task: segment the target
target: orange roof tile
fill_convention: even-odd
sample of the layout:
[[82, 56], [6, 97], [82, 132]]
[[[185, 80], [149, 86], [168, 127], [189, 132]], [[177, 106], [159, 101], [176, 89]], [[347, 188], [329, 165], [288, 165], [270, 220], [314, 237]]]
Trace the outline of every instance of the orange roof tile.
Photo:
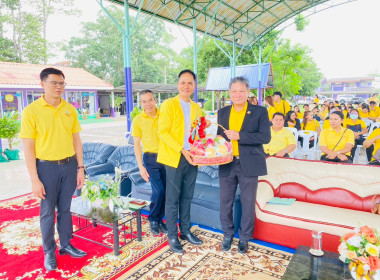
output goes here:
[[64, 67], [53, 65], [43, 65], [29, 64], [6, 62], [0, 62], [0, 85], [19, 86], [25, 87], [26, 86], [34, 87], [40, 85], [39, 73], [45, 68], [52, 67], [59, 69], [64, 73], [67, 84], [67, 88], [100, 89], [112, 89], [114, 86], [97, 77], [81, 68]]

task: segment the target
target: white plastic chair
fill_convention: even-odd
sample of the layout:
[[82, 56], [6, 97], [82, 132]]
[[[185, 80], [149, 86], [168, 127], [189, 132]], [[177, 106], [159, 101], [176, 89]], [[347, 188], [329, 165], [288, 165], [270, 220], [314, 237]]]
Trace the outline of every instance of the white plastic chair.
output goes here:
[[[364, 147], [361, 145], [357, 145], [357, 147], [355, 151], [355, 154], [353, 156], [353, 161], [354, 165], [355, 163], [359, 163], [359, 159], [361, 147], [362, 148]], [[364, 164], [368, 164], [369, 163], [367, 158], [366, 151], [365, 153], [364, 160]], [[365, 149], [364, 150], [365, 152]]]
[[[292, 132], [295, 138], [296, 142], [297, 143], [298, 139], [298, 130], [296, 128], [292, 127], [285, 127]], [[296, 143], [296, 149], [291, 153], [289, 155], [290, 158], [294, 158], [295, 155], [297, 151], [297, 145]]]
[[[316, 158], [316, 153], [318, 152], [317, 147], [318, 134], [314, 131], [305, 130], [302, 130], [298, 131], [298, 136], [303, 138], [303, 143], [300, 149], [299, 147], [296, 152], [295, 155], [296, 158], [302, 156], [307, 156], [308, 159], [315, 160]], [[311, 137], [314, 137], [314, 146], [311, 148], [309, 148], [309, 142]]]
[[366, 125], [368, 129], [369, 131], [369, 129], [372, 124], [373, 123], [374, 123], [372, 120], [365, 118], [362, 119]]
[[380, 122], [374, 122], [372, 123], [371, 123], [368, 134], [369, 136], [376, 128], [380, 128]]

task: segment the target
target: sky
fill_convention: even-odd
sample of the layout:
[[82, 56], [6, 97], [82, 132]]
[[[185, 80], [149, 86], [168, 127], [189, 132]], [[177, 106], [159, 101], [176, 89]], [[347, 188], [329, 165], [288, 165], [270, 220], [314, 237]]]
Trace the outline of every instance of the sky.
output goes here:
[[[310, 48], [311, 55], [326, 78], [357, 77], [366, 76], [372, 73], [380, 72], [380, 0], [357, 0], [314, 14], [307, 18], [310, 22], [303, 32], [296, 31], [294, 23], [287, 27], [281, 37], [291, 39], [291, 44], [299, 43]], [[83, 12], [81, 18], [59, 15], [55, 15], [49, 19], [47, 33], [48, 41], [56, 41], [69, 40], [71, 36], [80, 36], [80, 23], [84, 21], [95, 21], [100, 8], [96, 0], [77, 0], [75, 6]], [[189, 47], [193, 40], [192, 31], [183, 28], [181, 33], [176, 25], [168, 23], [167, 26], [176, 39], [171, 48], [178, 52], [183, 48]], [[51, 60], [50, 63], [65, 60], [61, 53], [57, 58]], [[109, 5], [107, 1], [103, 1], [104, 5]]]

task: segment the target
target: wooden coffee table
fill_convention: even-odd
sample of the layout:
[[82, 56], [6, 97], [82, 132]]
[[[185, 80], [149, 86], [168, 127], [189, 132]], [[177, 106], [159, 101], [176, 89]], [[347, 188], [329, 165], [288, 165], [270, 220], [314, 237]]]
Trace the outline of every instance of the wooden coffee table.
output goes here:
[[281, 280], [329, 280], [348, 279], [352, 279], [347, 265], [344, 264], [339, 258], [339, 254], [327, 251], [324, 251], [324, 255], [320, 257], [316, 257], [310, 254], [309, 251], [310, 247], [303, 246], [299, 246], [293, 256]]

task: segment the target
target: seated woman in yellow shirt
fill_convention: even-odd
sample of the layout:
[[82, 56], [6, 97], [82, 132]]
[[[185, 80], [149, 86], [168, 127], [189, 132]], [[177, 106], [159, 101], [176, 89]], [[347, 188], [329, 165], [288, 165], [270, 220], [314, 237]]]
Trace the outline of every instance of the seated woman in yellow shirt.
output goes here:
[[289, 111], [286, 115], [285, 119], [285, 123], [284, 125], [285, 127], [289, 127], [296, 128], [298, 130], [300, 130], [301, 129], [300, 124], [300, 122], [296, 115], [295, 111]]
[[[368, 137], [363, 143], [363, 147], [368, 148], [374, 145], [373, 153], [372, 155], [373, 157], [380, 148], [380, 128], [376, 128]], [[370, 163], [372, 165], [380, 165], [380, 161], [375, 159], [376, 158], [372, 158], [372, 162], [371, 160]]]
[[362, 119], [366, 119], [374, 121], [376, 121], [376, 117], [371, 116], [370, 113], [370, 109], [368, 104], [362, 104], [362, 106], [361, 111], [359, 108], [359, 114]]
[[[364, 139], [363, 135], [369, 132], [366, 125], [364, 121], [360, 119], [359, 113], [357, 109], [352, 109], [350, 113], [348, 118], [344, 121], [344, 127], [353, 131], [354, 133], [355, 140], [355, 144], [352, 150], [351, 151], [352, 156], [354, 156], [356, 151], [357, 145], [363, 145]], [[370, 161], [372, 154], [373, 149], [369, 148], [367, 150], [366, 148], [367, 157], [368, 161]]]
[[298, 105], [295, 105], [294, 107], [294, 111], [296, 114], [297, 119], [303, 119], [303, 113], [301, 113]]
[[322, 152], [321, 160], [326, 161], [352, 163], [351, 151], [354, 145], [355, 141], [354, 134], [352, 130], [348, 129], [342, 127], [344, 117], [343, 113], [338, 111], [333, 111], [330, 116], [330, 123], [331, 127], [327, 129], [322, 130], [319, 139], [319, 145]]
[[[319, 135], [321, 131], [320, 125], [318, 121], [314, 119], [313, 113], [310, 111], [305, 111], [304, 114], [303, 122], [301, 125], [301, 130], [305, 130], [314, 131]], [[314, 137], [311, 137], [310, 140], [309, 146], [310, 148], [314, 146]], [[303, 146], [303, 140], [301, 136], [301, 138], [300, 140]]]

